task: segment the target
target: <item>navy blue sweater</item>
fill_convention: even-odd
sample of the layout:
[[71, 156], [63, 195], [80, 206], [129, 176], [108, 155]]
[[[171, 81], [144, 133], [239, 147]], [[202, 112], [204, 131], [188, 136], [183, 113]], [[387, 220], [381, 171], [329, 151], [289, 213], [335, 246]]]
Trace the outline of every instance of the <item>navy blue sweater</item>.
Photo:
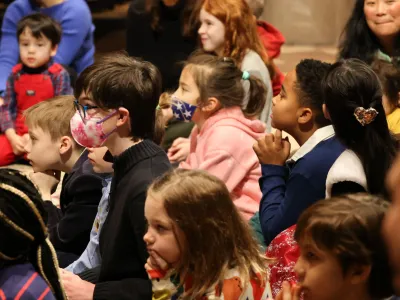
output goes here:
[[325, 198], [325, 184], [327, 175], [332, 165], [346, 148], [335, 137], [322, 141], [309, 152], [301, 158], [297, 160], [293, 166], [262, 165], [262, 176], [259, 181], [263, 195], [260, 205], [260, 221], [265, 241], [267, 245], [281, 232], [296, 223], [300, 215], [304, 210], [317, 201]]

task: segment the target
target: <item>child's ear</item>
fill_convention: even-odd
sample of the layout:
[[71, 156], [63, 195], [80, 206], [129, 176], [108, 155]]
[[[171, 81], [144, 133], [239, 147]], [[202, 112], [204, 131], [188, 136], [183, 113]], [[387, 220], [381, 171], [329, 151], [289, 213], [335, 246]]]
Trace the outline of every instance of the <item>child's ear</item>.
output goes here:
[[130, 114], [128, 110], [126, 108], [120, 107], [118, 110], [118, 112], [117, 117], [118, 117], [116, 126], [119, 127], [123, 126], [126, 124], [128, 124], [129, 129], [131, 129], [130, 118]]
[[210, 97], [205, 104], [201, 106], [202, 111], [205, 112], [211, 113], [214, 112], [221, 107], [220, 103], [218, 99], [214, 97]]
[[350, 281], [353, 285], [366, 283], [367, 282], [370, 275], [372, 269], [371, 265], [357, 265], [350, 267], [350, 268], [347, 273], [349, 277]]
[[71, 137], [67, 136], [62, 136], [60, 139], [60, 144], [59, 149], [60, 155], [63, 155], [72, 149], [74, 142]]
[[331, 118], [328, 110], [326, 106], [326, 104], [323, 104], [322, 108], [324, 116], [326, 119], [331, 121]]
[[303, 124], [309, 123], [311, 120], [312, 122], [313, 112], [310, 108], [300, 108], [299, 110], [298, 123]]
[[54, 57], [56, 54], [58, 49], [58, 45], [56, 45], [52, 47], [50, 54], [51, 57]]

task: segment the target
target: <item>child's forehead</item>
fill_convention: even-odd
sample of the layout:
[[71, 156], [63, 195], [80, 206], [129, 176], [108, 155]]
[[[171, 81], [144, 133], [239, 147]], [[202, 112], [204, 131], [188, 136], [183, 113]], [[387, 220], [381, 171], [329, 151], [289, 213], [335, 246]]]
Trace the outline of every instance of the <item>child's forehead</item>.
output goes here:
[[39, 35], [35, 36], [32, 31], [30, 27], [26, 26], [21, 33], [19, 37], [19, 39], [23, 38], [27, 38], [37, 40], [48, 40], [48, 38], [41, 32], [40, 31]]

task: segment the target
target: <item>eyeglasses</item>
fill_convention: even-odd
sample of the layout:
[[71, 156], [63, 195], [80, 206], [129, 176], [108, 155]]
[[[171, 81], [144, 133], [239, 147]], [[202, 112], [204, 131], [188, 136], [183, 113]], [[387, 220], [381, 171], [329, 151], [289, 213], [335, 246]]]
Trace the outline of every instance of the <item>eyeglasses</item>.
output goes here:
[[98, 106], [86, 105], [82, 105], [77, 101], [79, 100], [74, 100], [74, 105], [76, 109], [79, 113], [83, 121], [86, 119], [86, 112], [91, 109], [95, 109], [99, 107]]

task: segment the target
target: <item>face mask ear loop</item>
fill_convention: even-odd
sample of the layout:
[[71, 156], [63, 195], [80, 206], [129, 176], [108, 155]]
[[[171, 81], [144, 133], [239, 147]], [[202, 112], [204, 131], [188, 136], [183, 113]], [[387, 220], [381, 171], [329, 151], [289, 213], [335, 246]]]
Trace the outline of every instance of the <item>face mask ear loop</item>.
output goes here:
[[118, 110], [117, 110], [113, 112], [107, 116], [100, 120], [95, 123], [98, 124], [99, 124], [104, 122], [109, 119], [113, 116], [118, 113]]

